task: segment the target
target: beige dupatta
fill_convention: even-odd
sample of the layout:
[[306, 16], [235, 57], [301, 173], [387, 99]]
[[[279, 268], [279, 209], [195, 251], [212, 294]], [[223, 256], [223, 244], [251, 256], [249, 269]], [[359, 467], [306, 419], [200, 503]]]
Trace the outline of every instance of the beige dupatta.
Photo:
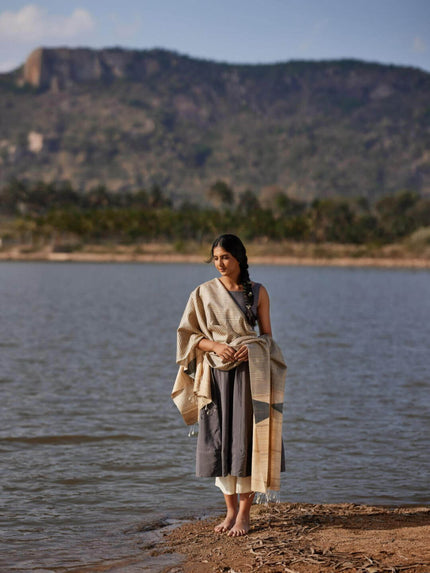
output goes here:
[[197, 423], [199, 409], [211, 402], [210, 379], [210, 367], [228, 370], [238, 365], [234, 362], [225, 363], [214, 353], [202, 351], [196, 347], [203, 338], [237, 347], [246, 344], [248, 348], [251, 394], [253, 403], [254, 417], [251, 486], [253, 491], [266, 493], [270, 490], [279, 491], [282, 444], [282, 414], [286, 368], [281, 350], [270, 336], [264, 335], [259, 337], [249, 324], [245, 316], [220, 280], [216, 278], [199, 286], [191, 293], [180, 323], [177, 334], [177, 362], [180, 366], [172, 392], [172, 397], [187, 424]]

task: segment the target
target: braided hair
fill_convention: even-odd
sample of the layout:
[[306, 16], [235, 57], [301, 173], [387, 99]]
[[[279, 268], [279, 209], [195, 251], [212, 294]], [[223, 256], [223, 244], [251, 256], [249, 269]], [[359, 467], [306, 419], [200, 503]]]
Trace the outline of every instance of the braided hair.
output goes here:
[[248, 265], [248, 261], [245, 247], [238, 236], [231, 234], [223, 234], [216, 238], [211, 247], [211, 260], [213, 257], [213, 252], [216, 247], [221, 247], [231, 254], [239, 263], [240, 271], [239, 281], [243, 288], [243, 292], [245, 307], [245, 312], [247, 319], [253, 327], [256, 323], [256, 318], [252, 312], [252, 308], [254, 301], [254, 296], [252, 287], [252, 283], [249, 276]]

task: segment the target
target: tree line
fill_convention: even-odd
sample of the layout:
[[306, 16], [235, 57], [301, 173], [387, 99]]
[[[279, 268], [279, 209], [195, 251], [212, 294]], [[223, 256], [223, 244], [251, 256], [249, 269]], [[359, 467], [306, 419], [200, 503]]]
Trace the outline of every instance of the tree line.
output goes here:
[[217, 181], [207, 191], [205, 201], [199, 204], [186, 200], [175, 205], [157, 184], [147, 190], [143, 189], [135, 192], [111, 192], [102, 184], [84, 194], [76, 190], [68, 183], [30, 183], [14, 180], [0, 190], [0, 215], [3, 220], [14, 220], [16, 233], [28, 233], [42, 241], [53, 236], [72, 236], [83, 242], [112, 240], [125, 243], [159, 240], [164, 241], [209, 241], [219, 233], [228, 231], [237, 233], [246, 240], [265, 238], [276, 241], [285, 240], [358, 244], [386, 244], [398, 241], [422, 227], [430, 227], [430, 198], [405, 190], [382, 198], [373, 203], [364, 197], [352, 198], [320, 198], [307, 202], [290, 197], [277, 188], [267, 196], [248, 190], [238, 195], [225, 181]]

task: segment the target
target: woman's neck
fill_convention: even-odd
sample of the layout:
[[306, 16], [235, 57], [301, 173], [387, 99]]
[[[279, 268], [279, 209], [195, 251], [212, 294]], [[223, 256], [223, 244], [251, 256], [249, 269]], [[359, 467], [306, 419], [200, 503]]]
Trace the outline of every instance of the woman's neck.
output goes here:
[[239, 280], [239, 276], [236, 280], [229, 277], [220, 277], [219, 279], [223, 284], [227, 290], [232, 291], [238, 291], [242, 290], [242, 284], [238, 282]]

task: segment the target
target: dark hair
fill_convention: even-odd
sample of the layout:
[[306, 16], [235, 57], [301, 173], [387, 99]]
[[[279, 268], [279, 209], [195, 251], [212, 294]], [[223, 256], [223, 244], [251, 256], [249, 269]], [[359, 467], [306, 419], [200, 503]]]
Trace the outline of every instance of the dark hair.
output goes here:
[[243, 287], [244, 301], [245, 302], [246, 316], [252, 327], [256, 324], [256, 319], [252, 311], [254, 296], [248, 269], [248, 261], [245, 247], [240, 238], [232, 234], [222, 234], [216, 238], [211, 247], [211, 261], [213, 258], [213, 252], [216, 247], [220, 247], [231, 254], [239, 263], [240, 269], [240, 273], [239, 280]]

